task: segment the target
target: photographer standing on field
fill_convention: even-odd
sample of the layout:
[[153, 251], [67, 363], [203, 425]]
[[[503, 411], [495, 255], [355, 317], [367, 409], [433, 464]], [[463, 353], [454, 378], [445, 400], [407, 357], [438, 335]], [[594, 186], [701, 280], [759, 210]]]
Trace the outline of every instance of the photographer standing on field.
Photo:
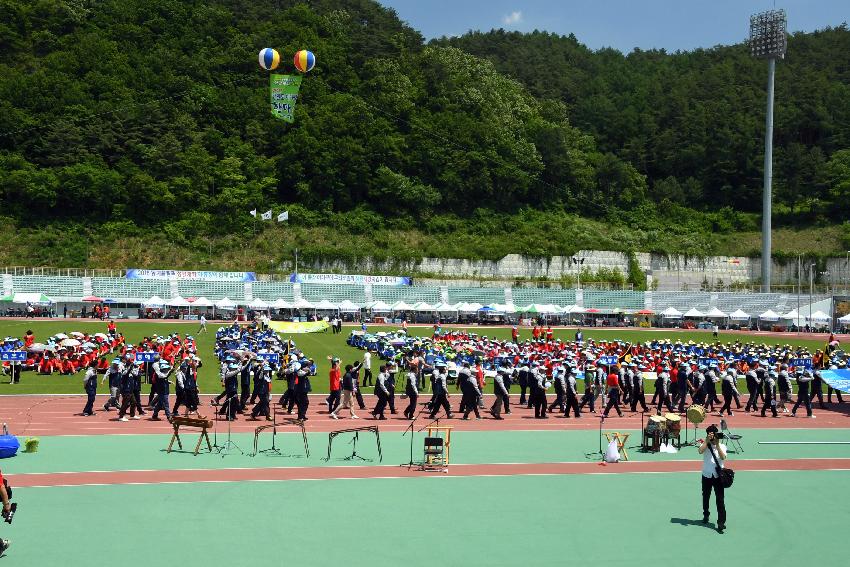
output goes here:
[[706, 430], [706, 438], [699, 447], [699, 453], [704, 455], [702, 470], [702, 479], [703, 524], [708, 523], [710, 498], [712, 489], [714, 489], [718, 516], [717, 527], [718, 532], [723, 533], [726, 522], [726, 514], [724, 498], [724, 488], [721, 482], [719, 470], [723, 468], [726, 457], [726, 446], [720, 443], [721, 436], [716, 425], [712, 424]]

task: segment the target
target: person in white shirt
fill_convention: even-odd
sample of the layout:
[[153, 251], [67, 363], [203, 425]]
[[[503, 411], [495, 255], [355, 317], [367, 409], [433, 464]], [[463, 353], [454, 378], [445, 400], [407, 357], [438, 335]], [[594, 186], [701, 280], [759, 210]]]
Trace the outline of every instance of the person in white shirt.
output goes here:
[[699, 453], [703, 455], [702, 480], [703, 523], [709, 523], [709, 507], [712, 488], [714, 490], [718, 515], [717, 528], [718, 532], [723, 533], [726, 522], [726, 514], [724, 498], [724, 490], [717, 470], [723, 468], [727, 454], [725, 445], [719, 442], [717, 425], [712, 424], [706, 430], [706, 438], [699, 447]]
[[371, 354], [367, 349], [363, 356], [363, 361], [362, 368], [364, 369], [363, 386], [371, 386], [372, 384], [373, 376], [371, 370]]
[[197, 334], [199, 334], [202, 332], [207, 332], [206, 323], [208, 322], [203, 314], [200, 317], [200, 327]]

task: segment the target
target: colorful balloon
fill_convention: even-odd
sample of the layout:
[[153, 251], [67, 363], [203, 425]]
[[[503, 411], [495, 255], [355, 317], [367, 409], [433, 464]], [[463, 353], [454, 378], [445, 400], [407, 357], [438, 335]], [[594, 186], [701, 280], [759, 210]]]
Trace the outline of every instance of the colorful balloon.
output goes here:
[[312, 52], [307, 50], [301, 50], [296, 52], [294, 58], [294, 64], [297, 70], [303, 73], [309, 72], [315, 66], [316, 58]]
[[264, 48], [259, 53], [258, 59], [260, 67], [265, 70], [270, 71], [275, 69], [279, 66], [280, 60], [280, 56], [278, 52], [271, 48]]

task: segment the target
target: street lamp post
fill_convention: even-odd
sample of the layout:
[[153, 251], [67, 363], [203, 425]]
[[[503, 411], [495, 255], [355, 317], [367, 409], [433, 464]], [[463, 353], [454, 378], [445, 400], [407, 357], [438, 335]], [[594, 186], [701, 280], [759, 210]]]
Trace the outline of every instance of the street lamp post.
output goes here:
[[585, 262], [585, 258], [578, 258], [574, 256], [572, 258], [571, 256], [572, 264], [577, 267], [577, 289], [581, 290], [580, 280], [581, 272], [581, 268]]
[[750, 17], [750, 42], [751, 52], [754, 57], [768, 59], [767, 107], [766, 120], [764, 166], [763, 212], [762, 235], [762, 290], [769, 293], [771, 284], [771, 254], [772, 174], [773, 117], [775, 68], [776, 60], [784, 57], [787, 47], [787, 37], [786, 33], [787, 23], [785, 10], [769, 10]]

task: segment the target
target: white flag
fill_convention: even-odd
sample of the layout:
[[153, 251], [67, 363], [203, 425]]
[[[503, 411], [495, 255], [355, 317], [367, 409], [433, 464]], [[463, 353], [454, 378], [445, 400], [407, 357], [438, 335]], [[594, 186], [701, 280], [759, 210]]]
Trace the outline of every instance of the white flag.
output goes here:
[[272, 218], [272, 210], [268, 210], [268, 211], [262, 214], [261, 216], [262, 220], [271, 220]]
[[288, 220], [288, 211], [284, 211], [277, 216], [277, 221], [279, 222], [283, 222], [287, 220]]
[[255, 208], [254, 210], [251, 210], [250, 213], [251, 216], [256, 217], [257, 212]]

